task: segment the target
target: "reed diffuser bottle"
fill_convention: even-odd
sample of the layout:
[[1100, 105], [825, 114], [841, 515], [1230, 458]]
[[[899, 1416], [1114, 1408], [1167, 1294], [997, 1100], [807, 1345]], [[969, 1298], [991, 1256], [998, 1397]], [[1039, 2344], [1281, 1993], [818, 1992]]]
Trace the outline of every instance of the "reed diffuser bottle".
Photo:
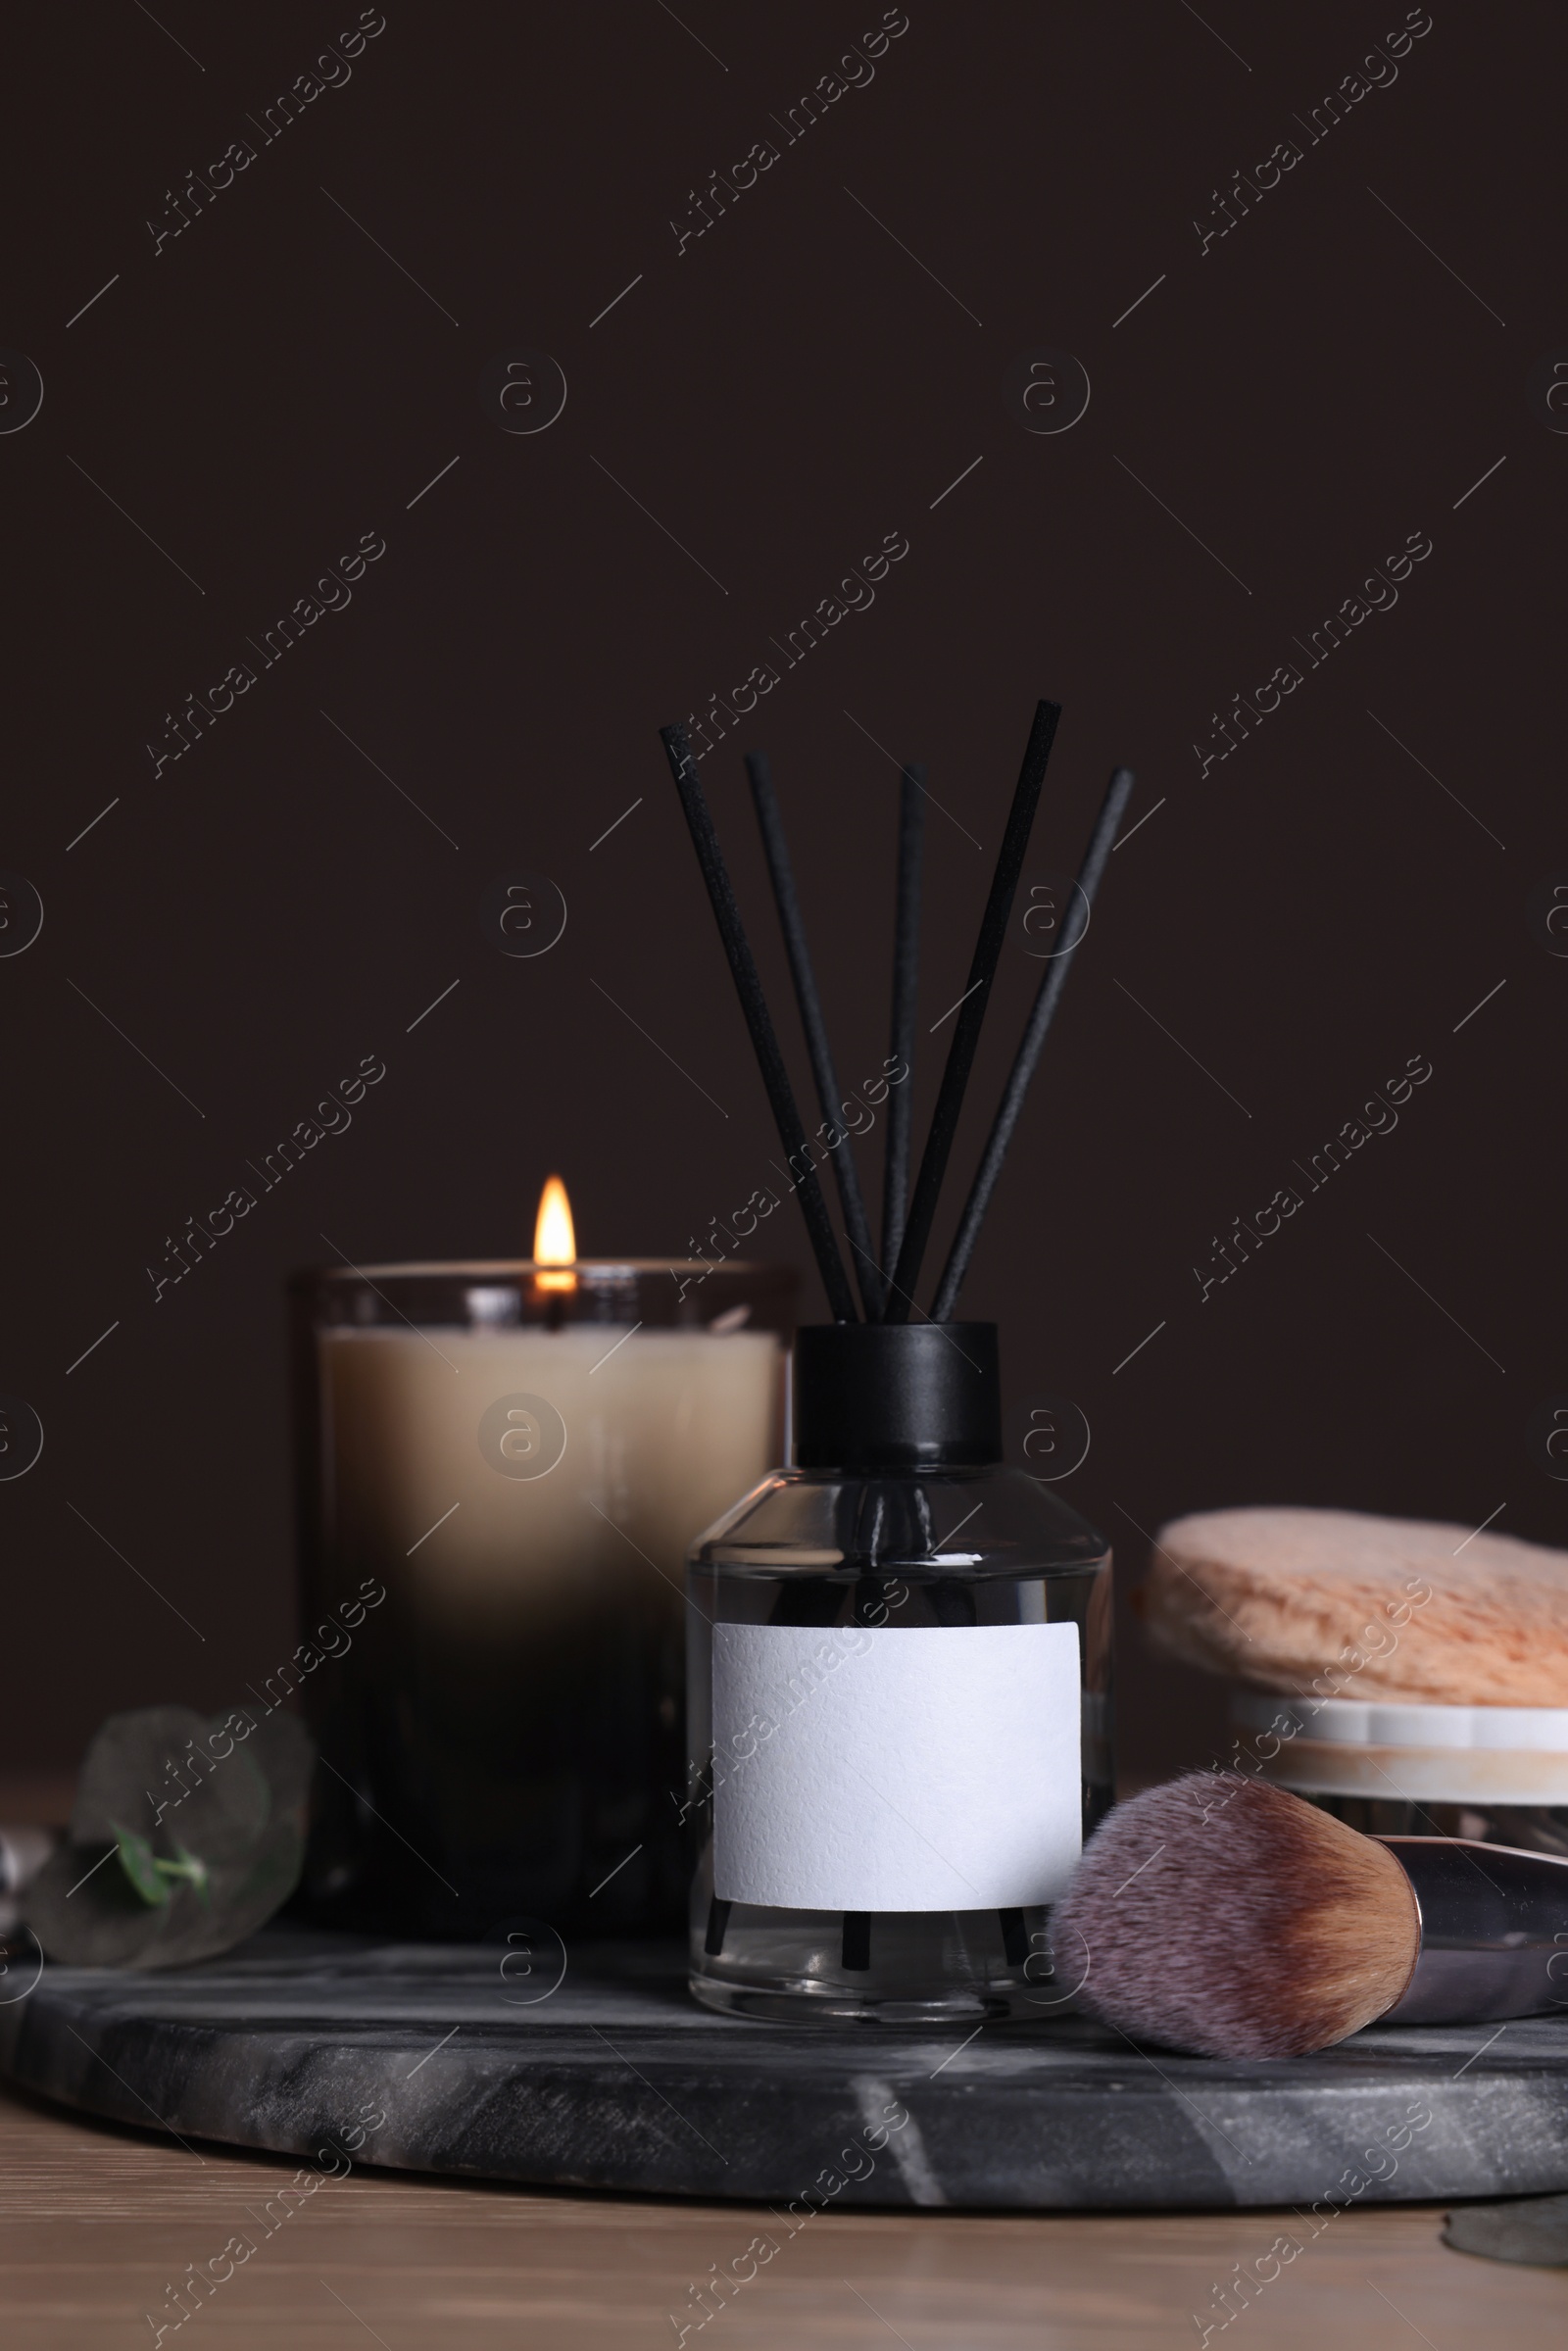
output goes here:
[[802, 1329], [795, 1363], [796, 1465], [773, 1474], [713, 1527], [692, 1553], [688, 1706], [697, 1856], [691, 1925], [691, 1989], [707, 2006], [754, 2016], [853, 2018], [898, 2022], [1050, 2016], [1072, 1992], [1071, 1973], [1053, 1965], [1047, 1910], [1073, 1873], [1084, 1837], [1110, 1804], [1110, 1560], [1102, 1540], [1046, 1486], [1002, 1465], [996, 1326], [853, 1323]]
[[[808, 1141], [685, 729], [661, 732], [834, 1321], [797, 1333], [793, 1466], [769, 1476], [699, 1541], [689, 1565], [688, 1808], [697, 1843], [690, 1988], [708, 2006], [757, 2016], [907, 2022], [1048, 2016], [1072, 1997], [1075, 1972], [1053, 1955], [1047, 1913], [1071, 1877], [1086, 1833], [1110, 1803], [1110, 1556], [1102, 1539], [1047, 1487], [1003, 1465], [996, 1326], [953, 1319], [982, 1222], [1133, 787], [1131, 770], [1113, 772], [1075, 884], [1087, 919], [1048, 961], [928, 1313], [909, 1317], [1060, 710], [1043, 700], [1035, 712], [912, 1192], [909, 1180], [924, 770], [907, 764], [901, 785], [891, 1053], [874, 1101], [887, 1106], [881, 1249], [874, 1249], [852, 1148], [866, 1105], [839, 1088], [770, 771], [760, 754], [746, 763], [823, 1122]], [[847, 1275], [819, 1176], [832, 1165], [855, 1279]]]

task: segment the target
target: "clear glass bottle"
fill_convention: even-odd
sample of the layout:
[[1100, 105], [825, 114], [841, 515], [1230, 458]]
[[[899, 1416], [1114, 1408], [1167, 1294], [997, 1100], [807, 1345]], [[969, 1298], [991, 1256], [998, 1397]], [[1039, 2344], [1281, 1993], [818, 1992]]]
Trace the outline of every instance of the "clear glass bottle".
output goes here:
[[772, 1473], [694, 1545], [689, 1568], [688, 1808], [697, 1849], [691, 1912], [690, 1988], [710, 2008], [765, 2018], [940, 2022], [1058, 2015], [1075, 1987], [1069, 1962], [1052, 1957], [1048, 1911], [1110, 1797], [1110, 1554], [1102, 1539], [1050, 1489], [1002, 1464], [995, 1325], [817, 1325], [798, 1333], [795, 1371], [796, 1466]]

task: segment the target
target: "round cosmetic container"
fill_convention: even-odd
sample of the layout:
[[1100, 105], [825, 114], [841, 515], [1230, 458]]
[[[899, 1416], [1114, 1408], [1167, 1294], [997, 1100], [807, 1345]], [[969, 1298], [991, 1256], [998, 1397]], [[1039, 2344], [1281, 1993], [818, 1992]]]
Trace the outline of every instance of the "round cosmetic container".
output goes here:
[[1568, 1709], [1283, 1696], [1242, 1686], [1232, 1693], [1231, 1714], [1245, 1753], [1272, 1781], [1309, 1798], [1367, 1835], [1438, 1835], [1568, 1855]]

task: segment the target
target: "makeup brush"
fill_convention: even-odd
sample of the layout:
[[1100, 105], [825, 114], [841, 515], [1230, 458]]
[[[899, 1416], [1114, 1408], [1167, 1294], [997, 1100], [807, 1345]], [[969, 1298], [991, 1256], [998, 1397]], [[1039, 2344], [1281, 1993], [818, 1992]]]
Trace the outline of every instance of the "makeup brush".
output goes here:
[[1141, 1794], [1115, 1809], [1091, 1839], [1067, 1894], [1053, 1910], [1052, 1935], [1058, 1970], [1082, 1976], [1077, 2004], [1130, 2035], [1215, 2057], [1294, 2057], [1328, 2047], [1371, 2023], [1474, 2023], [1568, 2008], [1568, 1859], [1443, 1837], [1367, 1837], [1281, 1788], [1236, 1774], [1194, 1773]]

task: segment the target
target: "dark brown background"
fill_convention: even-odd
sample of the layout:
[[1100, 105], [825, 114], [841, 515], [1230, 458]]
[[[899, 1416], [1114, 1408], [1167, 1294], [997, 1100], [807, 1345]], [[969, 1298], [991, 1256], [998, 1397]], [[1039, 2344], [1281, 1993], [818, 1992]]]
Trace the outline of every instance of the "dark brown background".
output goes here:
[[[1567, 1380], [1560, 1334], [1560, 1004], [1568, 971], [1531, 939], [1525, 905], [1563, 848], [1557, 661], [1567, 445], [1531, 416], [1524, 377], [1567, 333], [1561, 300], [1561, 12], [1445, 7], [1386, 87], [1313, 147], [1296, 125], [1403, 9], [1149, 5], [979, 11], [921, 5], [876, 69], [681, 257], [669, 224], [881, 16], [875, 6], [571, 10], [399, 7], [354, 68], [155, 260], [147, 226], [358, 11], [196, 9], [43, 10], [11, 35], [1, 159], [11, 235], [3, 341], [42, 368], [43, 412], [0, 448], [9, 539], [10, 782], [0, 858], [43, 893], [43, 935], [3, 964], [10, 1176], [0, 1386], [42, 1413], [44, 1456], [0, 1497], [7, 1590], [6, 1759], [66, 1762], [107, 1708], [168, 1697], [216, 1703], [272, 1669], [294, 1638], [281, 1284], [331, 1238], [354, 1258], [522, 1250], [544, 1173], [567, 1176], [584, 1250], [676, 1251], [764, 1178], [773, 1137], [654, 730], [733, 685], [890, 530], [911, 553], [763, 707], [847, 1078], [883, 1053], [896, 770], [845, 712], [896, 754], [923, 757], [954, 823], [932, 812], [924, 1022], [960, 994], [988, 866], [1036, 695], [1066, 705], [1032, 868], [1073, 866], [1110, 761], [1135, 763], [1145, 826], [1118, 854], [964, 1303], [1002, 1320], [1008, 1394], [1064, 1393], [1090, 1415], [1093, 1451], [1063, 1491], [1113, 1537], [1130, 1585], [1163, 1516], [1243, 1500], [1345, 1503], [1562, 1539], [1562, 1494], [1527, 1456], [1525, 1422]], [[1200, 1304], [1192, 1268], [1414, 1053], [1436, 1065], [1393, 1136], [1372, 1143], [1228, 1286]], [[367, 1053], [389, 1070], [354, 1117], [157, 1306], [145, 1269]], [[369, 529], [389, 547], [354, 593], [161, 779], [142, 746]], [[1416, 530], [1433, 556], [1235, 757], [1200, 779], [1192, 742]], [[1123, 1645], [1124, 1755], [1139, 1768], [1205, 1755], [1220, 1731], [1210, 1686], [1152, 1663], [1130, 1629]], [[543, 960], [505, 962], [478, 934], [485, 885], [516, 866], [556, 877], [571, 919]], [[1008, 362], [1043, 345], [1076, 352], [1094, 383], [1089, 414], [1062, 438], [1026, 434], [1000, 397]], [[519, 346], [555, 354], [570, 398], [548, 434], [508, 437], [480, 410], [480, 368]], [[1303, 162], [1204, 257], [1193, 225], [1218, 184], [1298, 135]], [[781, 993], [734, 739], [703, 770]], [[996, 999], [975, 1106], [990, 1107], [1037, 970], [1013, 947]], [[779, 1217], [768, 1240], [805, 1264], [803, 1235]]]

